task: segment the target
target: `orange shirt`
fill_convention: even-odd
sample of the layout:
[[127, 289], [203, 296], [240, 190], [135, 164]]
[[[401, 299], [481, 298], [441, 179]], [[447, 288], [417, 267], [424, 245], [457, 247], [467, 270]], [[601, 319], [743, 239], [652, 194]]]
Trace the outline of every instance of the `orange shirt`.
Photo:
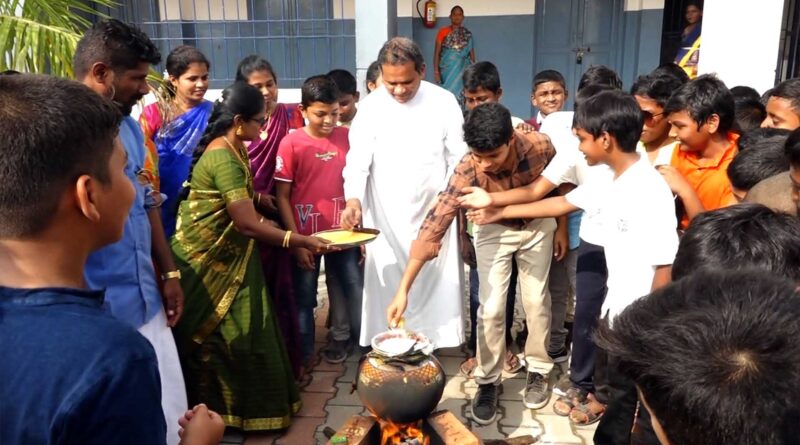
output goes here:
[[[680, 144], [675, 148], [670, 164], [679, 171], [693, 187], [705, 210], [712, 210], [727, 206], [734, 200], [730, 183], [727, 173], [727, 169], [737, 152], [737, 142], [739, 135], [729, 132], [728, 137], [729, 145], [717, 158], [710, 160], [700, 159], [697, 152], [691, 151], [682, 151]], [[680, 225], [684, 230], [688, 225], [688, 217], [684, 215]]]

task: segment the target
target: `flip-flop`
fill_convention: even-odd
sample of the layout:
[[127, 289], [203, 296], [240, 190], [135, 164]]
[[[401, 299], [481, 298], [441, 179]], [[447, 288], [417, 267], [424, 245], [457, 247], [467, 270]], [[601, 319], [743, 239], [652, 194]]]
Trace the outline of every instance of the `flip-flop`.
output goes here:
[[503, 367], [505, 372], [513, 374], [518, 372], [523, 369], [523, 365], [517, 356], [510, 351], [507, 351], [506, 354]]
[[564, 417], [569, 416], [572, 410], [586, 401], [587, 397], [587, 393], [579, 388], [572, 387], [567, 390], [566, 395], [561, 396], [554, 402], [553, 411], [558, 415]]
[[[594, 413], [589, 407], [589, 403], [593, 402], [602, 405], [599, 402], [592, 398], [587, 397], [587, 401], [574, 407], [569, 414], [569, 418], [572, 424], [573, 424], [577, 427], [583, 427], [591, 425], [599, 421], [603, 416], [605, 411], [605, 407], [599, 413]], [[584, 416], [586, 420], [575, 419], [575, 415]]]
[[459, 368], [460, 372], [464, 377], [468, 378], [472, 378], [475, 370], [477, 366], [477, 361], [476, 357], [472, 357], [462, 362]]

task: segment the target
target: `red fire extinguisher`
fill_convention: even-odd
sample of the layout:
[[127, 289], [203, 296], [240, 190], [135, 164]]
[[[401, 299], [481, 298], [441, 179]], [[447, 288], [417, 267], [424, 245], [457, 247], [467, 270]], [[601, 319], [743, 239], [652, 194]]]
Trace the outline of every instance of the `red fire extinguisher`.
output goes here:
[[428, 28], [434, 28], [436, 24], [436, 15], [435, 11], [436, 7], [436, 2], [432, 0], [426, 1], [424, 7], [424, 14], [420, 10], [419, 6], [422, 0], [417, 0], [417, 11], [420, 17], [422, 18], [424, 26]]

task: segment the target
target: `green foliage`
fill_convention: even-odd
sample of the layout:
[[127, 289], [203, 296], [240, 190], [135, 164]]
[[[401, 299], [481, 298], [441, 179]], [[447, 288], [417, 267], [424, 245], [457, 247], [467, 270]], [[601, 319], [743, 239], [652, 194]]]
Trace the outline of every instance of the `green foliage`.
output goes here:
[[110, 7], [118, 6], [114, 0], [23, 0], [0, 0], [0, 47], [3, 51], [0, 55], [0, 71], [10, 69], [33, 73], [47, 73], [60, 76], [73, 77], [72, 60], [78, 40], [82, 34], [91, 24], [83, 15], [103, 16], [94, 9], [99, 6]]

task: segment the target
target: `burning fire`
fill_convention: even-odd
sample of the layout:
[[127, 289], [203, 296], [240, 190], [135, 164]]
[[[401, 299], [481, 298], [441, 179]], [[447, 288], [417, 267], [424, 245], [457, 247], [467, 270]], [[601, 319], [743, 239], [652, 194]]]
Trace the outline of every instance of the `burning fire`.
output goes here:
[[429, 445], [430, 440], [422, 431], [422, 420], [411, 424], [397, 424], [387, 421], [381, 421], [382, 431], [381, 445]]

